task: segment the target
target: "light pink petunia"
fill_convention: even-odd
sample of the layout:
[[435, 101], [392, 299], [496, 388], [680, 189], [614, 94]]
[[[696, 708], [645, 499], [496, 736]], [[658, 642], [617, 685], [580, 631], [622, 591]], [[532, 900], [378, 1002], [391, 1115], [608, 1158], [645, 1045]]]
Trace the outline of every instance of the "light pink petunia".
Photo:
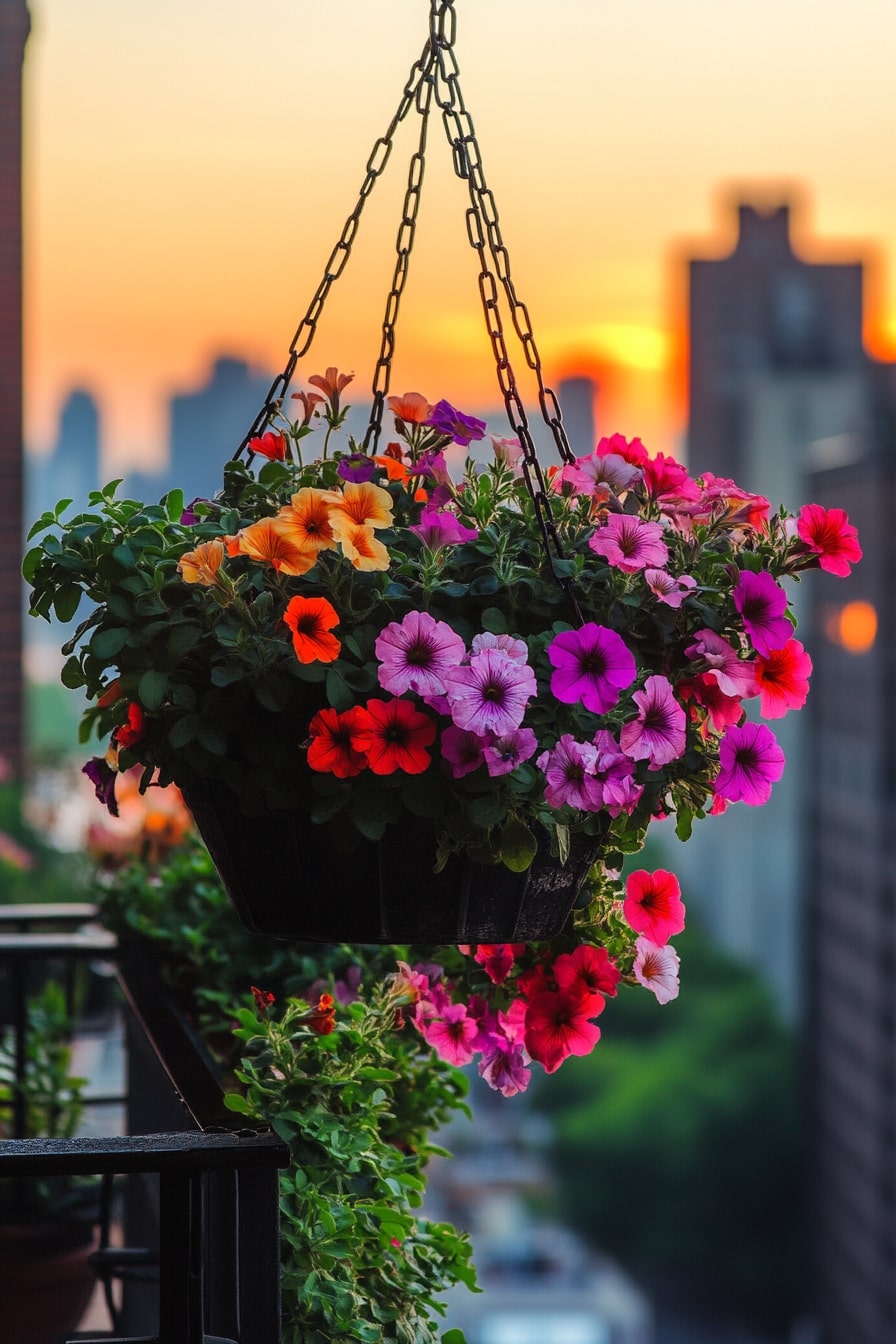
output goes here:
[[732, 594], [734, 603], [741, 615], [746, 632], [756, 651], [764, 656], [781, 647], [793, 636], [793, 626], [786, 616], [787, 599], [784, 591], [767, 570], [756, 573], [744, 570], [740, 575]]
[[654, 675], [647, 678], [643, 690], [635, 692], [632, 697], [639, 708], [638, 718], [624, 725], [620, 732], [620, 747], [633, 760], [647, 760], [650, 769], [655, 770], [681, 757], [685, 752], [687, 718], [684, 710], [675, 697], [671, 684], [665, 676]]
[[722, 739], [719, 748], [720, 769], [714, 784], [715, 793], [731, 802], [742, 801], [751, 806], [763, 805], [770, 797], [772, 786], [782, 775], [785, 764], [784, 754], [770, 730], [763, 725], [747, 721], [743, 725], [729, 728]]
[[754, 664], [739, 657], [738, 653], [726, 639], [709, 629], [701, 629], [694, 635], [694, 643], [685, 649], [685, 655], [693, 661], [703, 664], [702, 671], [717, 682], [720, 690], [727, 696], [741, 698], [753, 696], [756, 692]]
[[493, 1090], [499, 1091], [505, 1097], [514, 1096], [526, 1090], [531, 1077], [531, 1070], [527, 1067], [528, 1055], [521, 1044], [495, 1039], [489, 1048], [484, 1051], [478, 1067], [479, 1074]]
[[673, 609], [679, 609], [683, 601], [696, 586], [696, 580], [689, 575], [674, 576], [665, 570], [657, 568], [645, 568], [644, 573], [645, 583], [659, 601]]
[[489, 776], [495, 777], [510, 773], [534, 754], [538, 745], [535, 733], [527, 727], [522, 727], [507, 734], [490, 739], [483, 748], [483, 755]]
[[447, 623], [435, 620], [428, 612], [412, 610], [399, 622], [393, 622], [385, 627], [375, 642], [375, 653], [381, 664], [378, 670], [379, 685], [397, 697], [413, 690], [422, 696], [435, 696], [445, 693], [445, 673], [455, 668], [466, 652], [465, 643]]
[[595, 553], [604, 556], [609, 564], [627, 574], [631, 574], [649, 567], [663, 567], [668, 559], [668, 549], [663, 538], [664, 530], [660, 524], [644, 521], [635, 515], [611, 514], [604, 525], [589, 538], [589, 547]]
[[629, 875], [626, 882], [626, 895], [623, 907], [623, 914], [630, 927], [637, 933], [645, 935], [657, 946], [664, 946], [671, 937], [683, 930], [685, 926], [685, 908], [681, 899], [680, 886], [675, 875], [663, 869], [658, 869], [651, 873], [644, 870], [637, 870]]
[[575, 463], [565, 465], [552, 478], [552, 489], [561, 492], [564, 485], [570, 485], [574, 494], [606, 496], [608, 492], [620, 494], [640, 478], [640, 472], [636, 466], [628, 462], [620, 455], [615, 453], [604, 454], [596, 453], [576, 459]]
[[563, 704], [581, 703], [593, 713], [604, 714], [616, 704], [621, 690], [629, 686], [636, 676], [636, 665], [633, 655], [623, 640], [615, 631], [588, 621], [578, 629], [562, 632], [556, 636], [547, 649], [548, 658], [555, 669], [551, 678], [551, 692]]
[[660, 1004], [665, 1004], [675, 999], [679, 992], [679, 982], [678, 975], [680, 963], [678, 955], [670, 945], [660, 947], [643, 935], [636, 940], [636, 956], [633, 968], [634, 977], [653, 993]]
[[449, 671], [446, 676], [446, 689], [453, 721], [458, 727], [468, 729], [482, 735], [491, 732], [500, 737], [520, 727], [529, 700], [536, 694], [537, 686], [534, 672], [528, 665], [519, 663], [498, 649], [488, 649], [483, 653], [473, 656], [467, 664]]
[[481, 653], [491, 648], [499, 650], [515, 661], [526, 664], [528, 657], [528, 649], [525, 641], [507, 634], [494, 634], [490, 632], [483, 632], [474, 636], [472, 641], [471, 650], [474, 655]]

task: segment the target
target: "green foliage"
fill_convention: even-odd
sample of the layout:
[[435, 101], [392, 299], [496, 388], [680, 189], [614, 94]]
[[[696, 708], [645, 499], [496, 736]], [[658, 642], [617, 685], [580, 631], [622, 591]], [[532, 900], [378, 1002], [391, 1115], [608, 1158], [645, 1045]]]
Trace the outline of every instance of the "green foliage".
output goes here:
[[690, 930], [677, 941], [686, 991], [672, 1008], [660, 1007], [650, 996], [622, 988], [614, 1010], [613, 1031], [589, 1058], [573, 1061], [535, 1093], [535, 1103], [553, 1118], [556, 1137], [554, 1163], [560, 1180], [562, 1211], [582, 1232], [652, 1279], [677, 1278], [703, 1306], [732, 1305], [745, 1317], [781, 1323], [797, 1306], [800, 1281], [800, 1190], [802, 1138], [799, 1126], [798, 1063], [795, 1042], [778, 1020], [769, 996], [757, 978]]
[[47, 845], [23, 818], [21, 789], [15, 782], [0, 783], [0, 837], [6, 837], [6, 845], [0, 844], [0, 904], [58, 902], [85, 899], [84, 890], [88, 877], [86, 865], [80, 855], [63, 854]]

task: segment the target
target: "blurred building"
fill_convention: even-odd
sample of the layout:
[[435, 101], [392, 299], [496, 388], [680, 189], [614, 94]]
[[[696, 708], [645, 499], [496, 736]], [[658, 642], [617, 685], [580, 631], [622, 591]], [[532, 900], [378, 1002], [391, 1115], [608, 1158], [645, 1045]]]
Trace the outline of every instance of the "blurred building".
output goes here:
[[[710, 471], [794, 510], [809, 500], [807, 477], [816, 468], [856, 460], [864, 454], [874, 420], [873, 366], [862, 345], [863, 263], [808, 262], [795, 253], [791, 235], [791, 211], [785, 203], [765, 213], [748, 204], [737, 205], [739, 232], [734, 250], [726, 257], [689, 262], [690, 375], [689, 466], [694, 473]], [[788, 767], [767, 808], [732, 807], [725, 815], [697, 825], [690, 844], [674, 851], [673, 862], [710, 932], [733, 953], [753, 963], [773, 989], [781, 1009], [791, 1021], [800, 1015], [803, 1000], [802, 905], [806, 866], [805, 798], [807, 721], [804, 715], [792, 715], [771, 725], [787, 757]], [[790, 587], [797, 615], [802, 620], [802, 591]], [[814, 657], [812, 642], [801, 628], [797, 633]]]
[[576, 376], [559, 380], [557, 387], [557, 396], [562, 412], [564, 425], [569, 443], [576, 456], [583, 456], [592, 452], [596, 443], [595, 405], [598, 391], [597, 385], [592, 378], [585, 376]]
[[0, 755], [21, 770], [23, 750], [23, 703], [21, 579], [20, 573], [23, 524], [22, 333], [22, 69], [30, 22], [26, 0], [0, 0]]
[[65, 498], [73, 500], [77, 509], [86, 506], [88, 493], [99, 488], [100, 452], [100, 416], [96, 401], [88, 391], [74, 388], [69, 394], [61, 410], [57, 440], [52, 452], [45, 456], [27, 455], [26, 505], [29, 518], [36, 517], [45, 510], [54, 508], [58, 501]]

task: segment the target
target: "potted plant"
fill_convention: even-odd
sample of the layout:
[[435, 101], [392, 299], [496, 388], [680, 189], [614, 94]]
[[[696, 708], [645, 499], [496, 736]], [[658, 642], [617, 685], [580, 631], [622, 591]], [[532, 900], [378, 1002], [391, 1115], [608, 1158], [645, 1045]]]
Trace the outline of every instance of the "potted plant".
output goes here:
[[[98, 1184], [95, 1178], [62, 1177], [22, 1178], [0, 1181], [0, 1253], [4, 1267], [0, 1276], [0, 1315], [6, 1335], [20, 1344], [42, 1344], [73, 1332], [83, 1316], [96, 1282], [87, 1260], [95, 1240], [98, 1217]], [[84, 1079], [71, 1074], [71, 1024], [62, 987], [56, 980], [47, 980], [40, 993], [27, 1002], [24, 1068], [17, 1073], [14, 1034], [10, 1029], [0, 1033], [0, 1138], [69, 1138], [75, 1134], [82, 1115]]]
[[[736, 801], [763, 804], [785, 763], [770, 728], [744, 715], [751, 696], [767, 719], [803, 704], [811, 663], [797, 639], [782, 580], [819, 566], [843, 574], [862, 553], [843, 511], [808, 504], [795, 518], [728, 480], [690, 476], [681, 464], [616, 435], [550, 473], [547, 493], [534, 491], [516, 442], [493, 437], [485, 462], [467, 453], [485, 434], [484, 423], [416, 394], [389, 398], [397, 436], [382, 454], [332, 442], [346, 415], [341, 396], [349, 377], [332, 368], [294, 396], [272, 428], [249, 442], [250, 461], [231, 460], [215, 497], [185, 504], [176, 490], [155, 506], [117, 498], [116, 483], [91, 495], [88, 509], [65, 521], [62, 507], [38, 520], [25, 564], [33, 614], [71, 619], [86, 596], [94, 605], [64, 648], [63, 682], [94, 701], [83, 715], [83, 735], [110, 735], [110, 750], [86, 766], [100, 798], [114, 809], [117, 772], [142, 766], [141, 788], [174, 780], [180, 785], [240, 914], [258, 929], [284, 937], [430, 943], [539, 939], [558, 932], [595, 861], [608, 873], [641, 846], [653, 819], [672, 816], [683, 839], [696, 819]], [[316, 454], [308, 449], [317, 425], [325, 432]]]

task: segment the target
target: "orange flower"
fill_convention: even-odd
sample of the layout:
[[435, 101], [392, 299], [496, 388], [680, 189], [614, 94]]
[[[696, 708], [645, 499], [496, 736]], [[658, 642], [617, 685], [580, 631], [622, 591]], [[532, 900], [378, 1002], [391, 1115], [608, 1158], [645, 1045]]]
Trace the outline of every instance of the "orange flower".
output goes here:
[[266, 518], [241, 530], [238, 535], [239, 553], [247, 555], [254, 559], [271, 565], [279, 572], [293, 576], [305, 574], [317, 561], [317, 548], [301, 548], [285, 533], [277, 518]]
[[254, 454], [259, 454], [272, 460], [285, 461], [287, 445], [285, 436], [278, 432], [270, 431], [261, 436], [250, 439], [247, 445], [249, 451]]
[[388, 491], [370, 482], [346, 482], [341, 494], [335, 491], [327, 493], [330, 504], [329, 523], [337, 540], [342, 541], [344, 531], [357, 526], [362, 526], [372, 529], [389, 527], [393, 524], [392, 501]]
[[310, 1011], [306, 1018], [307, 1025], [318, 1035], [329, 1035], [335, 1030], [335, 1002], [331, 995], [325, 993], [320, 995], [317, 1006]]
[[213, 586], [218, 580], [218, 572], [223, 561], [225, 552], [223, 541], [216, 538], [199, 544], [194, 550], [183, 555], [176, 568], [186, 583], [197, 583], [203, 586]]
[[339, 410], [339, 398], [342, 391], [354, 377], [354, 374], [340, 374], [335, 366], [328, 366], [325, 375], [313, 375], [307, 379], [310, 384], [319, 388], [325, 395], [334, 413]]
[[317, 406], [324, 402], [325, 398], [316, 393], [297, 392], [291, 394], [291, 400], [295, 400], [301, 402], [303, 410], [303, 414], [301, 422], [303, 427], [309, 424]]
[[340, 532], [339, 539], [343, 553], [355, 568], [365, 572], [374, 571], [385, 571], [389, 566], [389, 555], [386, 548], [376, 537], [372, 528], [361, 525], [353, 525]]
[[407, 480], [408, 474], [408, 469], [404, 462], [389, 455], [381, 455], [374, 458], [375, 463], [386, 470], [389, 480], [403, 482]]
[[389, 396], [386, 403], [396, 416], [406, 423], [413, 424], [424, 424], [432, 414], [433, 407], [420, 393], [412, 392], [397, 396]]
[[119, 699], [122, 693], [120, 685], [120, 679], [116, 677], [106, 688], [102, 695], [97, 699], [97, 708], [103, 708], [107, 707]]
[[293, 632], [293, 645], [298, 660], [304, 664], [319, 661], [325, 663], [334, 661], [339, 655], [341, 648], [339, 640], [328, 631], [339, 624], [339, 615], [327, 599], [320, 597], [307, 598], [299, 595], [292, 598], [286, 607], [283, 618], [285, 623]]
[[332, 528], [329, 521], [330, 502], [333, 493], [306, 486], [292, 496], [291, 504], [282, 507], [278, 515], [278, 526], [293, 543], [302, 549], [312, 548], [317, 551], [324, 549], [335, 549]]

